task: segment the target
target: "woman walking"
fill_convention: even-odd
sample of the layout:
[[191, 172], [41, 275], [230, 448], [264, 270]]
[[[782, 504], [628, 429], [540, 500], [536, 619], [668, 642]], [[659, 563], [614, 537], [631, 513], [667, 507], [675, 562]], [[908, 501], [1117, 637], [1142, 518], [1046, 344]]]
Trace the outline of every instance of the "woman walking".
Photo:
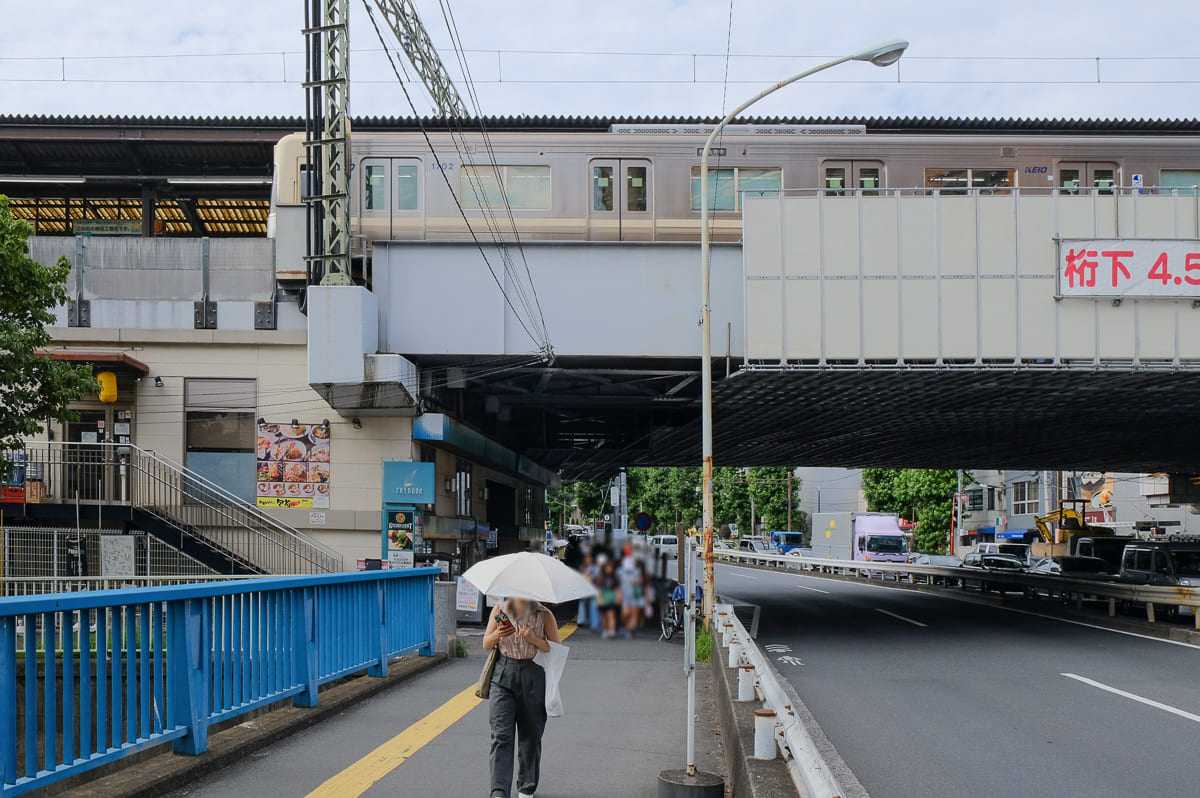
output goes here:
[[615, 565], [612, 561], [605, 561], [601, 567], [600, 574], [596, 582], [596, 587], [598, 591], [597, 603], [602, 619], [602, 638], [609, 639], [616, 637], [622, 600], [622, 595]]
[[538, 651], [547, 652], [551, 649], [547, 641], [561, 642], [556, 621], [552, 613], [536, 601], [512, 598], [493, 608], [483, 640], [484, 650], [499, 649], [490, 689], [490, 744], [491, 798], [510, 798], [513, 780], [514, 742], [516, 746], [518, 798], [532, 798], [538, 786], [540, 773], [541, 741], [546, 722], [545, 671], [532, 660]]

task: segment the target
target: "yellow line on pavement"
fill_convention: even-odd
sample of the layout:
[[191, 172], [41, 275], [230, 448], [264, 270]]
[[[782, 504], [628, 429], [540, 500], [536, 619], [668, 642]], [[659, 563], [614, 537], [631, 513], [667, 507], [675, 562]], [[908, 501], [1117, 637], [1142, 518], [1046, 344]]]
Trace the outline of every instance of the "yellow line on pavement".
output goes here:
[[[382, 778], [399, 766], [457, 722], [483, 701], [475, 696], [476, 685], [471, 685], [420, 720], [378, 747], [344, 770], [332, 777], [308, 794], [305, 798], [357, 798]], [[560, 637], [564, 640], [576, 630], [576, 624], [565, 624], [560, 631]]]

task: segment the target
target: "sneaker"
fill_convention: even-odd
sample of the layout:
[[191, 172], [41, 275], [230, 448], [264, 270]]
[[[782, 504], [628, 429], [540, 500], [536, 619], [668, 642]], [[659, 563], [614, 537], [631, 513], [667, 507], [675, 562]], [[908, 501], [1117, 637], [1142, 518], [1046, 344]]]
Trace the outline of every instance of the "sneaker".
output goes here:
[[534, 798], [533, 794], [529, 793], [519, 792], [518, 794], [518, 798]]

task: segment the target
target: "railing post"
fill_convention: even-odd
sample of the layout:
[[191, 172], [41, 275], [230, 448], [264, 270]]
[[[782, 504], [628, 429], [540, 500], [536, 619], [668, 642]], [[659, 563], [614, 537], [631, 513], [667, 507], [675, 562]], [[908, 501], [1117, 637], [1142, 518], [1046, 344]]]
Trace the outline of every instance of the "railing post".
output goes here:
[[372, 637], [372, 641], [375, 645], [374, 653], [378, 658], [378, 662], [368, 667], [368, 675], [375, 677], [386, 677], [388, 670], [388, 621], [386, 601], [386, 589], [385, 580], [379, 579], [374, 582], [375, 592], [374, 610], [372, 616], [372, 621], [375, 631]]
[[15, 782], [17, 775], [16, 762], [17, 706], [16, 683], [16, 653], [15, 616], [0, 617], [0, 791], [4, 790], [2, 785]]
[[[312, 707], [318, 704], [318, 654], [316, 636], [316, 589], [309, 586], [298, 590], [289, 591], [298, 606], [293, 605], [292, 617], [294, 626], [293, 649], [298, 680], [305, 688], [293, 698], [293, 706]], [[329, 590], [329, 600], [333, 600], [334, 592]], [[339, 608], [345, 610], [350, 608]]]
[[179, 754], [198, 755], [206, 751], [210, 702], [209, 689], [211, 682], [212, 656], [209, 598], [170, 601], [168, 607], [172, 647], [177, 649], [169, 652], [170, 686], [176, 722], [187, 729], [188, 734], [173, 741], [173, 750]]
[[436, 633], [435, 618], [436, 610], [435, 603], [436, 599], [435, 595], [434, 576], [430, 574], [421, 578], [425, 581], [428, 611], [425, 618], [426, 630], [424, 637], [425, 643], [418, 651], [419, 656], [434, 656], [436, 649]]

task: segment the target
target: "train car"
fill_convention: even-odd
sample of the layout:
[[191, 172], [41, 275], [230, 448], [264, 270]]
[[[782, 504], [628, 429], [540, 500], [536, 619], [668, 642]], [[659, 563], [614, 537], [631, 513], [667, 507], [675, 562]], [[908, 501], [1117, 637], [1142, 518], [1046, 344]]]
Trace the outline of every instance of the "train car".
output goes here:
[[[359, 254], [379, 240], [465, 240], [474, 233], [486, 241], [494, 232], [505, 240], [690, 241], [699, 239], [699, 152], [712, 126], [678, 121], [600, 125], [592, 120], [556, 120], [559, 126], [536, 126], [528, 120], [491, 120], [487, 141], [477, 127], [456, 135], [428, 120], [428, 139], [411, 119], [392, 129], [362, 128], [352, 134], [352, 225]], [[1200, 125], [1169, 122], [1007, 122], [1000, 120], [882, 120], [853, 124], [731, 124], [710, 157], [710, 203], [714, 241], [738, 241], [741, 236], [740, 200], [744, 193], [809, 190], [835, 197], [870, 197], [883, 191], [937, 191], [944, 195], [1058, 190], [1063, 192], [1176, 191], [1189, 194], [1200, 181]], [[276, 146], [271, 229], [278, 234], [300, 219], [307, 186], [303, 133], [285, 136]]]

